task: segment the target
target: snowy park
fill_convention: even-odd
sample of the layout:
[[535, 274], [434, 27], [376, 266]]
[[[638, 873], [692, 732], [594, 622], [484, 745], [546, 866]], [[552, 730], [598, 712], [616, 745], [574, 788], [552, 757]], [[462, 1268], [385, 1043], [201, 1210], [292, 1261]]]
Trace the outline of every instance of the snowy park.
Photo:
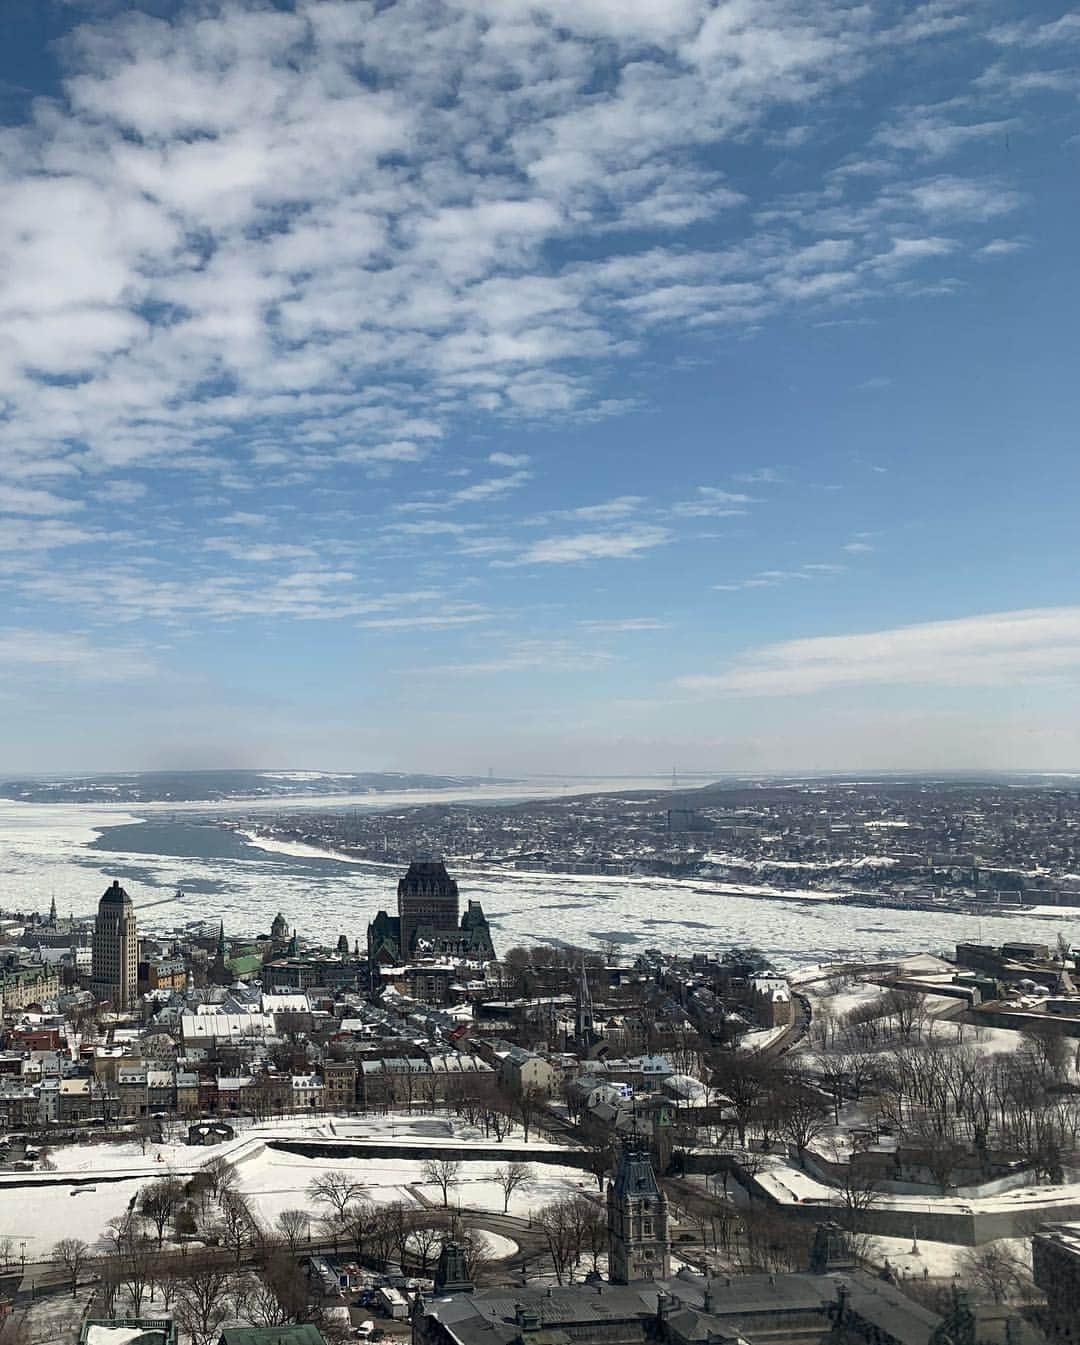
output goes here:
[[[129, 1139], [111, 1143], [66, 1145], [50, 1151], [51, 1171], [0, 1178], [0, 1240], [9, 1239], [14, 1255], [25, 1250], [26, 1260], [45, 1259], [60, 1237], [78, 1238], [95, 1247], [112, 1221], [124, 1215], [145, 1185], [168, 1175], [187, 1180], [207, 1163], [225, 1160], [231, 1167], [236, 1187], [260, 1225], [271, 1228], [285, 1211], [310, 1206], [309, 1188], [315, 1179], [335, 1171], [354, 1177], [364, 1200], [375, 1207], [399, 1202], [418, 1211], [443, 1207], [443, 1190], [425, 1178], [426, 1149], [436, 1144], [441, 1152], [455, 1154], [460, 1165], [445, 1193], [449, 1210], [493, 1213], [527, 1219], [535, 1209], [561, 1196], [596, 1187], [594, 1180], [577, 1168], [547, 1161], [530, 1163], [527, 1177], [507, 1197], [496, 1173], [517, 1157], [516, 1148], [506, 1162], [470, 1156], [480, 1149], [489, 1154], [492, 1143], [474, 1128], [439, 1117], [389, 1116], [349, 1120], [321, 1117], [262, 1122], [239, 1131], [235, 1138], [207, 1149], [182, 1142], [178, 1125], [169, 1131], [165, 1144]], [[351, 1156], [346, 1152], [316, 1157], [274, 1148], [276, 1142], [321, 1141], [348, 1149], [350, 1140], [394, 1150], [394, 1156]], [[535, 1139], [529, 1149], [556, 1157], [558, 1147]], [[512, 1254], [514, 1249], [492, 1232], [493, 1254]], [[399, 1156], [402, 1148], [416, 1148], [416, 1158]]]

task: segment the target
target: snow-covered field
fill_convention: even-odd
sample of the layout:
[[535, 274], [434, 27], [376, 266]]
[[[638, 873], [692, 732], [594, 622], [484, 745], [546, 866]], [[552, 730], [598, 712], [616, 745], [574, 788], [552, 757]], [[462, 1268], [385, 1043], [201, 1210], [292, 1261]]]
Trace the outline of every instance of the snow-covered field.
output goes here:
[[[970, 916], [870, 909], [738, 896], [733, 886], [639, 878], [611, 878], [468, 870], [459, 874], [463, 898], [479, 899], [491, 920], [498, 948], [541, 938], [592, 946], [613, 938], [628, 950], [654, 945], [681, 952], [750, 944], [766, 949], [780, 968], [847, 958], [872, 959], [923, 949], [946, 950], [960, 940], [1050, 939], [1080, 922], [1080, 910], [1047, 920], [1026, 916]], [[46, 909], [54, 892], [61, 913], [90, 914], [109, 879], [119, 876], [139, 906], [170, 895], [178, 885], [185, 890], [185, 901], [146, 908], [139, 919], [147, 930], [166, 930], [190, 920], [224, 918], [227, 929], [238, 934], [265, 931], [279, 908], [297, 925], [302, 936], [332, 941], [341, 933], [361, 941], [376, 910], [392, 903], [397, 867], [344, 861], [283, 842], [281, 851], [242, 843], [230, 857], [192, 852], [192, 829], [176, 829], [175, 853], [90, 849], [87, 844], [102, 830], [139, 821], [130, 810], [97, 805], [38, 805], [0, 801], [0, 886], [3, 906]], [[198, 808], [139, 807], [138, 814], [160, 829], [174, 816], [200, 816]], [[201, 810], [221, 815], [230, 810], [217, 805]], [[252, 804], [233, 811], [250, 815]], [[395, 802], [384, 794], [377, 804]]]
[[[913, 1243], [912, 1238], [874, 1237], [868, 1240], [867, 1254], [876, 1264], [883, 1264], [887, 1260], [899, 1277], [920, 1279], [924, 1277], [945, 1279], [964, 1272], [966, 1259], [970, 1257], [971, 1249], [962, 1245], [918, 1240]], [[997, 1239], [984, 1245], [981, 1251], [989, 1247], [999, 1248], [1006, 1251], [1020, 1263], [1030, 1268], [1031, 1260], [1031, 1238]]]
[[[25, 1239], [27, 1257], [44, 1256], [59, 1238], [71, 1235], [94, 1245], [110, 1219], [123, 1213], [145, 1182], [172, 1172], [185, 1176], [218, 1154], [235, 1164], [239, 1187], [263, 1222], [271, 1224], [284, 1209], [313, 1209], [307, 1187], [316, 1176], [338, 1168], [354, 1173], [364, 1187], [364, 1197], [376, 1205], [402, 1201], [411, 1206], [441, 1205], [441, 1190], [424, 1182], [424, 1159], [334, 1156], [310, 1158], [269, 1148], [266, 1142], [275, 1138], [341, 1139], [364, 1138], [397, 1146], [434, 1139], [457, 1142], [465, 1155], [470, 1148], [490, 1144], [480, 1132], [436, 1116], [385, 1116], [374, 1118], [292, 1118], [250, 1126], [231, 1141], [208, 1150], [188, 1146], [177, 1135], [164, 1145], [147, 1144], [145, 1155], [138, 1141], [99, 1145], [75, 1145], [56, 1148], [50, 1156], [57, 1170], [46, 1175], [50, 1181], [69, 1173], [85, 1182], [87, 1174], [132, 1173], [130, 1179], [79, 1185], [0, 1186], [0, 1238], [11, 1236], [17, 1246]], [[521, 1217], [566, 1192], [593, 1188], [590, 1178], [577, 1169], [549, 1164], [533, 1164], [531, 1180], [512, 1194], [508, 1213]], [[449, 1187], [450, 1206], [502, 1214], [503, 1192], [495, 1177], [498, 1161], [463, 1163], [459, 1182]], [[530, 1148], [551, 1150], [557, 1146], [530, 1139]]]

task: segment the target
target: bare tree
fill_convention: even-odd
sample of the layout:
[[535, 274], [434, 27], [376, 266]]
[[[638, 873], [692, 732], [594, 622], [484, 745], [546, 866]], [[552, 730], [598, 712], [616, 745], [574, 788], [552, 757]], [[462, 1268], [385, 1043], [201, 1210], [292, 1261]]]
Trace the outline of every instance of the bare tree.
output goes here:
[[234, 1293], [235, 1312], [237, 1317], [253, 1326], [272, 1327], [297, 1321], [304, 1315], [308, 1302], [307, 1284], [303, 1273], [292, 1257], [279, 1253], [268, 1258], [259, 1271], [245, 1276], [237, 1283]]
[[582, 1226], [572, 1196], [557, 1198], [544, 1206], [533, 1216], [533, 1223], [543, 1231], [557, 1281], [560, 1285], [573, 1282], [574, 1271], [580, 1260], [582, 1245]]
[[318, 1221], [319, 1237], [324, 1241], [328, 1241], [332, 1243], [335, 1255], [338, 1253], [340, 1241], [345, 1231], [345, 1222], [348, 1215], [341, 1215], [337, 1210], [333, 1209], [323, 1214]]
[[160, 1252], [154, 1259], [151, 1269], [152, 1297], [168, 1313], [175, 1297], [179, 1282], [177, 1271], [182, 1262], [175, 1256]]
[[119, 1256], [127, 1243], [138, 1233], [140, 1226], [140, 1218], [134, 1210], [130, 1208], [108, 1220], [101, 1236], [106, 1252], [114, 1256]]
[[132, 1234], [122, 1248], [118, 1259], [120, 1284], [126, 1289], [131, 1305], [132, 1315], [137, 1317], [141, 1314], [142, 1304], [152, 1285], [156, 1248], [152, 1239], [140, 1231]]
[[233, 1167], [224, 1156], [219, 1154], [212, 1157], [200, 1167], [199, 1172], [205, 1177], [211, 1194], [215, 1199], [219, 1199], [225, 1190], [235, 1187], [235, 1171]]
[[367, 1239], [372, 1259], [376, 1265], [384, 1267], [388, 1264], [394, 1244], [394, 1228], [392, 1219], [386, 1206], [373, 1210], [368, 1224]]
[[782, 1124], [784, 1132], [796, 1149], [801, 1164], [808, 1146], [826, 1126], [828, 1121], [828, 1105], [820, 1093], [802, 1078], [796, 1076], [791, 1079], [782, 1097]]
[[504, 1214], [508, 1212], [509, 1202], [515, 1191], [532, 1180], [532, 1170], [529, 1164], [518, 1161], [513, 1161], [496, 1168], [494, 1175], [503, 1192], [504, 1200]]
[[922, 1147], [925, 1163], [938, 1185], [941, 1195], [947, 1194], [954, 1173], [968, 1153], [968, 1147], [957, 1134], [955, 1125], [951, 1117], [938, 1118], [938, 1124], [928, 1117], [923, 1117], [917, 1126], [911, 1128], [910, 1137]]
[[470, 1229], [458, 1229], [456, 1239], [462, 1250], [466, 1273], [470, 1281], [475, 1282], [494, 1260], [491, 1242], [480, 1230]]
[[187, 1262], [183, 1277], [177, 1289], [177, 1318], [194, 1345], [213, 1345], [221, 1326], [228, 1320], [231, 1312], [230, 1291], [232, 1280], [232, 1272], [227, 1262], [220, 1257], [207, 1256]]
[[223, 1195], [220, 1204], [222, 1239], [226, 1246], [230, 1248], [238, 1266], [242, 1258], [244, 1248], [250, 1245], [253, 1240], [257, 1225], [250, 1207], [244, 1197], [238, 1191], [230, 1190]]
[[460, 1161], [455, 1159], [444, 1159], [434, 1158], [426, 1161], [423, 1167], [423, 1175], [425, 1181], [438, 1186], [441, 1190], [444, 1208], [448, 1207], [448, 1196], [449, 1186], [457, 1184], [461, 1166]]
[[288, 1209], [281, 1212], [276, 1218], [276, 1226], [294, 1257], [298, 1255], [300, 1246], [308, 1240], [310, 1231], [310, 1216], [307, 1211], [300, 1209]]
[[66, 1238], [57, 1242], [52, 1249], [52, 1259], [62, 1263], [70, 1275], [72, 1297], [76, 1297], [78, 1277], [90, 1258], [91, 1250], [86, 1242], [77, 1238]]
[[398, 1264], [403, 1268], [408, 1254], [409, 1243], [416, 1220], [413, 1208], [401, 1200], [387, 1203], [382, 1210], [389, 1239], [389, 1244], [395, 1253]]
[[308, 1193], [313, 1201], [326, 1204], [337, 1212], [339, 1223], [344, 1222], [345, 1208], [354, 1200], [361, 1196], [364, 1190], [363, 1183], [345, 1170], [333, 1170], [322, 1174], [311, 1181], [308, 1187]]
[[17, 1314], [13, 1312], [8, 1316], [0, 1321], [0, 1344], [5, 1345], [31, 1345], [35, 1337], [25, 1310]]
[[607, 1137], [591, 1140], [585, 1145], [586, 1165], [590, 1173], [595, 1177], [599, 1191], [603, 1190], [605, 1177], [611, 1171], [614, 1164], [614, 1156], [611, 1139]]
[[515, 1093], [512, 1105], [513, 1113], [521, 1123], [524, 1141], [528, 1142], [531, 1129], [534, 1125], [543, 1106], [543, 1095], [540, 1090], [530, 1087], [523, 1087]]
[[583, 1195], [577, 1195], [575, 1199], [581, 1235], [581, 1251], [590, 1255], [593, 1273], [600, 1273], [600, 1259], [608, 1250], [608, 1238], [606, 1214], [594, 1201]]
[[1032, 1284], [1030, 1271], [1025, 1261], [999, 1242], [993, 1242], [966, 1249], [959, 1259], [959, 1273], [961, 1282], [972, 1286], [981, 1296], [991, 1298], [994, 1303], [1003, 1303], [1012, 1299], [1026, 1296]]
[[763, 1100], [774, 1090], [780, 1072], [774, 1062], [758, 1053], [721, 1051], [714, 1054], [712, 1083], [729, 1100], [734, 1117], [740, 1146], [745, 1146], [747, 1126], [761, 1116]]
[[408, 1249], [412, 1254], [418, 1273], [422, 1276], [426, 1275], [431, 1263], [435, 1258], [445, 1236], [445, 1230], [420, 1223], [414, 1226], [408, 1240]]
[[373, 1206], [366, 1200], [355, 1200], [347, 1206], [342, 1230], [349, 1239], [355, 1249], [357, 1260], [362, 1263], [373, 1219]]
[[884, 1006], [886, 1015], [895, 1019], [899, 1035], [905, 1039], [919, 1035], [926, 1018], [926, 995], [922, 992], [914, 989], [895, 987], [884, 996]]
[[140, 1192], [138, 1208], [143, 1216], [155, 1226], [158, 1247], [162, 1247], [165, 1230], [179, 1207], [183, 1199], [183, 1192], [179, 1182], [175, 1177], [166, 1176], [150, 1184]]
[[868, 1254], [870, 1238], [865, 1231], [865, 1214], [879, 1204], [881, 1199], [881, 1187], [876, 1175], [857, 1155], [852, 1155], [847, 1162], [839, 1162], [840, 1174], [835, 1183], [838, 1201], [842, 1211], [840, 1221], [847, 1231], [857, 1256], [864, 1257]]

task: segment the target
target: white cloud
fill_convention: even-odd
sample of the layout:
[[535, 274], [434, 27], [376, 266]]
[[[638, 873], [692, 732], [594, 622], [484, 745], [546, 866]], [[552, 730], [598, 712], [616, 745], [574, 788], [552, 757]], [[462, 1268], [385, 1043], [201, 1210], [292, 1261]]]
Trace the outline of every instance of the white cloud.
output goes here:
[[511, 562], [493, 562], [498, 565], [569, 564], [601, 559], [617, 559], [636, 558], [646, 551], [665, 544], [672, 540], [672, 534], [663, 527], [642, 524], [628, 527], [619, 531], [591, 532], [549, 537], [535, 542]]
[[561, 516], [575, 518], [587, 521], [603, 521], [622, 518], [634, 513], [644, 501], [644, 497], [628, 495], [616, 497], [607, 501], [563, 511]]
[[894, 123], [879, 130], [874, 138], [876, 142], [890, 149], [906, 151], [928, 159], [943, 158], [970, 143], [998, 137], [1003, 141], [1006, 133], [1018, 124], [1014, 119], [1000, 119], [976, 122], [962, 122], [954, 119], [953, 109], [946, 107], [917, 107], [906, 110]]
[[[291, 13], [232, 0], [208, 10], [181, 6], [171, 22], [128, 10], [84, 23], [62, 47], [62, 82], [55, 98], [38, 100], [27, 125], [4, 128], [0, 175], [0, 255], [9, 259], [0, 320], [0, 395], [9, 413], [0, 441], [14, 471], [74, 458], [90, 466], [223, 464], [235, 435], [259, 425], [258, 466], [383, 473], [417, 464], [462, 416], [537, 420], [622, 414], [632, 402], [597, 391], [613, 364], [636, 356], [646, 327], [755, 324], [788, 307], [849, 303], [896, 283], [882, 269], [872, 286], [859, 270], [881, 239], [837, 229], [806, 239], [824, 217], [781, 197], [773, 217], [789, 227], [743, 217], [738, 187], [722, 179], [704, 153], [727, 141], [776, 140], [775, 115], [797, 119], [800, 140], [813, 133], [809, 113], [882, 58], [870, 10], [788, 0], [717, 7], [702, 0], [567, 3], [551, 0], [524, 9], [484, 0], [363, 10], [312, 0]], [[1019, 197], [1004, 183], [946, 177], [893, 193], [876, 218], [985, 222], [1014, 207]], [[993, 122], [949, 127], [935, 108], [912, 110], [893, 140], [992, 133]], [[719, 223], [730, 242], [711, 249], [648, 246], [639, 236]], [[945, 21], [928, 6], [918, 30], [891, 33], [896, 55]], [[593, 261], [560, 263], [555, 253], [568, 238], [585, 244]], [[491, 454], [492, 465], [516, 468], [520, 453]]]
[[611, 654], [607, 651], [583, 648], [568, 641], [551, 639], [520, 641], [510, 645], [496, 657], [431, 666], [414, 670], [419, 674], [429, 674], [455, 676], [487, 676], [541, 670], [545, 673], [591, 671], [602, 667], [611, 661]]
[[1071, 11], [1057, 19], [1039, 23], [1035, 18], [994, 26], [986, 33], [990, 41], [1005, 47], [1033, 48], [1044, 47], [1056, 48], [1065, 44], [1080, 42], [1080, 14]]
[[490, 453], [487, 460], [491, 465], [508, 468], [523, 468], [528, 466], [530, 462], [529, 455], [522, 453], [513, 454], [502, 451]]
[[4, 484], [0, 481], [0, 513], [40, 516], [68, 514], [80, 510], [83, 506], [82, 502], [65, 498], [48, 491]]
[[578, 623], [582, 628], [599, 633], [609, 632], [614, 633], [651, 632], [670, 629], [670, 622], [655, 618], [643, 617], [628, 617], [585, 620]]
[[451, 627], [462, 625], [469, 625], [491, 620], [490, 613], [479, 611], [474, 612], [453, 612], [387, 617], [370, 618], [356, 623], [358, 627], [366, 629], [401, 630]]
[[1018, 239], [1009, 239], [999, 238], [991, 240], [977, 250], [976, 255], [979, 259], [988, 259], [1000, 256], [1007, 256], [1019, 251], [1025, 250], [1028, 245], [1025, 241]]
[[268, 523], [268, 516], [261, 513], [242, 511], [235, 511], [221, 518], [220, 522], [225, 525], [258, 528]]
[[699, 486], [696, 499], [677, 503], [672, 508], [673, 513], [682, 517], [713, 517], [736, 516], [747, 512], [746, 506], [757, 502], [754, 497], [741, 492], [733, 492], [709, 486]]
[[840, 573], [846, 568], [842, 565], [831, 563], [808, 563], [793, 569], [782, 570], [778, 569], [763, 570], [745, 579], [729, 582], [719, 583], [712, 586], [715, 591], [728, 592], [765, 588], [774, 588], [789, 582], [803, 582]]
[[106, 504], [133, 504], [145, 498], [149, 492], [149, 487], [144, 484], [128, 480], [113, 480], [105, 483], [93, 491], [94, 498]]
[[82, 634], [15, 628], [0, 629], [0, 678], [12, 681], [31, 673], [35, 679], [55, 675], [72, 677], [79, 681], [113, 683], [153, 676], [156, 670], [153, 660], [138, 646], [121, 643], [98, 647]]
[[691, 692], [727, 695], [788, 696], [866, 685], [1008, 686], [1080, 674], [1080, 606], [999, 612], [973, 617], [911, 625], [869, 633], [797, 639], [749, 650], [718, 674], [687, 675], [677, 679], [677, 685]]
[[279, 561], [311, 558], [315, 553], [311, 547], [287, 543], [278, 544], [268, 543], [253, 543], [249, 540], [211, 537], [204, 541], [205, 549], [221, 553], [235, 560], [258, 564], [274, 563]]
[[749, 484], [777, 484], [782, 482], [784, 478], [780, 470], [776, 468], [767, 466], [745, 472], [735, 474], [734, 479], [740, 483]]

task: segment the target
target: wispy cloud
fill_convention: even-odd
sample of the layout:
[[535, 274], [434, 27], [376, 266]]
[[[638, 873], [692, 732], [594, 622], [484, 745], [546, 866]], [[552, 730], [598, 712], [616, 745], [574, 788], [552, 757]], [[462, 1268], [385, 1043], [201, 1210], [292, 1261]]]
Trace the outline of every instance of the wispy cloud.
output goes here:
[[656, 618], [646, 617], [628, 617], [626, 618], [610, 618], [586, 620], [577, 623], [584, 629], [596, 632], [624, 633], [639, 632], [650, 632], [670, 629], [671, 622]]
[[84, 507], [82, 502], [61, 497], [49, 491], [0, 483], [0, 513], [37, 516], [62, 515], [76, 512]]
[[581, 506], [561, 512], [561, 516], [589, 521], [603, 521], [622, 518], [634, 513], [644, 502], [643, 496], [618, 496], [607, 501], [591, 505]]
[[677, 684], [686, 691], [725, 695], [789, 696], [863, 685], [930, 684], [944, 686], [1006, 686], [1080, 674], [1080, 606], [999, 612], [966, 618], [917, 624], [868, 633], [796, 639], [748, 650], [721, 672], [678, 677]]
[[612, 657], [608, 651], [585, 648], [568, 641], [553, 640], [521, 640], [493, 658], [446, 663], [423, 669], [415, 669], [417, 673], [462, 677], [499, 675], [540, 670], [547, 672], [581, 672], [592, 671], [609, 663]]
[[154, 661], [140, 645], [124, 642], [99, 645], [84, 635], [22, 628], [2, 628], [0, 632], [0, 681], [14, 681], [31, 674], [35, 679], [52, 676], [71, 677], [79, 681], [108, 683], [125, 682], [153, 676], [157, 669]]
[[667, 529], [656, 525], [640, 524], [617, 530], [585, 532], [550, 537], [539, 540], [527, 548], [513, 561], [492, 562], [499, 566], [573, 564], [597, 560], [622, 559], [633, 559], [652, 549], [666, 544], [672, 540], [672, 533]]
[[674, 504], [671, 512], [681, 517], [717, 517], [734, 516], [746, 513], [746, 507], [757, 502], [755, 498], [744, 493], [731, 491], [709, 486], [699, 486], [697, 490], [696, 498]]
[[846, 569], [843, 565], [831, 563], [810, 563], [791, 569], [776, 569], [764, 570], [744, 579], [713, 584], [713, 590], [723, 592], [734, 592], [743, 590], [763, 588], [773, 588], [792, 582], [808, 582], [812, 580], [842, 573]]

